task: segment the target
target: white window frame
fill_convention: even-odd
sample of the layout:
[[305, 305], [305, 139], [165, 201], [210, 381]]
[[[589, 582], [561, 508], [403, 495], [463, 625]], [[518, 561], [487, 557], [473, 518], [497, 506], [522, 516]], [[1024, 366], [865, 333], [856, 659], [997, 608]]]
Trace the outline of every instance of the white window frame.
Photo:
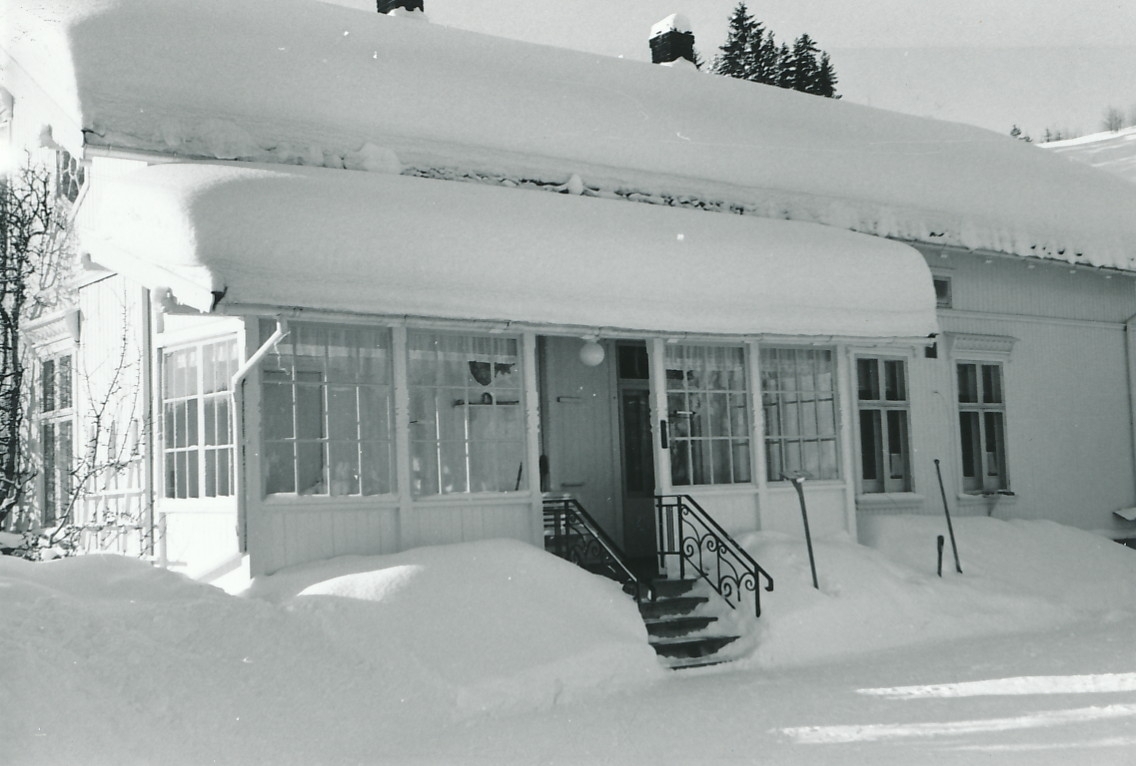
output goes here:
[[[753, 399], [748, 348], [745, 344], [667, 343], [664, 365], [667, 374], [663, 383], [667, 399], [671, 485], [677, 487], [753, 484], [754, 440], [753, 415], [750, 405]], [[719, 375], [715, 381], [711, 368], [713, 351], [730, 351], [739, 353], [737, 371], [742, 375], [741, 388]], [[706, 363], [705, 378], [692, 386], [686, 374], [678, 386], [670, 374], [676, 361], [686, 367], [698, 362]], [[724, 419], [718, 418], [718, 424], [724, 426], [724, 434], [715, 429], [714, 405], [725, 410]], [[672, 354], [681, 351], [684, 355], [684, 360], [672, 360]]]
[[[856, 396], [856, 445], [858, 464], [857, 480], [860, 494], [889, 494], [914, 492], [914, 484], [912, 460], [910, 360], [907, 356], [893, 354], [859, 353], [853, 356], [853, 384]], [[864, 437], [865, 413], [878, 413], [872, 447], [878, 478], [870, 479], [864, 476], [865, 456]], [[871, 363], [875, 372], [876, 397], [864, 398], [860, 375], [861, 363]], [[902, 389], [896, 399], [888, 397], [887, 367], [897, 364], [902, 376]], [[899, 419], [899, 435], [893, 433], [893, 415]], [[895, 462], [902, 462], [899, 475], [895, 475]], [[896, 452], [894, 441], [898, 438], [901, 442]]]
[[[415, 499], [484, 494], [521, 494], [530, 491], [529, 481], [524, 478], [533, 467], [529, 466], [526, 394], [525, 344], [522, 336], [496, 333], [437, 330], [423, 327], [407, 329], [407, 390], [410, 401], [409, 418], [409, 442], [411, 469], [410, 493]], [[458, 353], [469, 368], [469, 375], [462, 375], [455, 366], [450, 377], [436, 370], [433, 382], [417, 380], [415, 353], [425, 351], [414, 346], [429, 336], [466, 345]], [[475, 468], [484, 458], [493, 462], [492, 480]], [[459, 438], [446, 431], [460, 421], [464, 428]], [[473, 364], [489, 365], [478, 370], [489, 370], [478, 379], [474, 377]], [[476, 450], [478, 444], [496, 444], [495, 450]], [[498, 372], [498, 364], [509, 364], [516, 369]], [[447, 418], [447, 411], [460, 411], [460, 418]], [[512, 354], [504, 352], [506, 343], [513, 343]], [[460, 466], [461, 472], [446, 469], [451, 465]], [[474, 482], [474, 474], [482, 476], [482, 481]], [[485, 438], [478, 438], [477, 430], [482, 430]], [[450, 450], [449, 461], [442, 453]]]
[[[986, 494], [1011, 490], [1008, 463], [1006, 388], [1005, 366], [1001, 361], [961, 359], [954, 359], [953, 363], [956, 391], [957, 432], [959, 441], [960, 480], [964, 494]], [[964, 366], [973, 367], [975, 374], [975, 402], [962, 402], [961, 370]], [[972, 434], [971, 459], [968, 466], [962, 421], [963, 415], [974, 416], [977, 422], [977, 433]], [[991, 451], [990, 438], [991, 423], [995, 429], [997, 444]], [[996, 370], [996, 385], [987, 378], [986, 369]], [[997, 387], [997, 401], [989, 401], [991, 388]], [[980, 475], [967, 477], [968, 468], [974, 470]]]
[[[840, 481], [843, 475], [842, 430], [843, 425], [839, 388], [840, 365], [836, 349], [831, 347], [819, 347], [777, 343], [760, 345], [759, 350], [760, 391], [764, 427], [762, 437], [764, 446], [766, 479], [771, 483], [785, 482], [783, 476], [804, 475], [815, 481]], [[817, 390], [820, 376], [814, 369], [811, 392], [791, 389], [783, 384], [775, 389], [768, 388], [767, 383], [775, 373], [770, 355], [793, 351], [796, 364], [800, 354], [828, 354], [830, 387], [825, 390]], [[830, 445], [831, 475], [815, 475], [810, 471], [805, 448], [806, 444], [816, 444], [818, 469], [825, 464], [822, 455], [826, 444]], [[779, 415], [790, 415], [795, 411], [795, 433], [785, 433], [786, 429], [780, 426], [774, 433], [771, 409], [774, 405]], [[821, 405], [827, 401], [831, 401], [831, 431], [821, 431], [821, 416], [827, 408]], [[807, 434], [809, 419], [801, 405], [810, 405], [816, 418], [816, 434]], [[790, 459], [795, 444], [797, 455], [796, 461]], [[787, 409], [796, 404], [797, 410]]]
[[[962, 333], [947, 333], [944, 338], [950, 349], [949, 353], [954, 437], [957, 441], [955, 453], [958, 461], [958, 485], [962, 498], [1001, 493], [1012, 494], [1009, 464], [1012, 451], [1008, 403], [1008, 397], [1012, 351], [1017, 339], [1009, 336]], [[991, 481], [988, 475], [988, 459], [986, 454], [985, 433], [980, 438], [980, 458], [981, 480], [968, 481], [964, 475], [966, 470], [963, 459], [961, 421], [961, 412], [988, 412], [1001, 414], [1001, 481]], [[960, 403], [959, 378], [959, 365], [976, 364], [979, 379], [982, 365], [997, 366], [1000, 372], [1001, 403]], [[980, 431], [985, 431], [985, 418], [980, 417]]]
[[[236, 444], [230, 387], [232, 375], [240, 365], [241, 351], [237, 334], [226, 334], [163, 347], [159, 353], [159, 405], [158, 429], [160, 492], [161, 503], [172, 503], [226, 500], [236, 495]], [[172, 356], [194, 352], [193, 392], [171, 396], [169, 367]], [[206, 393], [205, 368], [204, 362], [206, 349], [231, 343], [232, 356], [217, 373], [222, 387]], [[186, 405], [186, 426], [190, 415], [193, 419], [194, 443], [177, 446], [178, 430], [176, 422], [171, 432], [171, 419], [167, 407], [171, 405]], [[170, 455], [186, 455], [184, 494], [179, 493], [177, 474], [179, 465], [175, 456], [174, 468], [175, 476], [171, 481]], [[207, 423], [212, 412], [214, 443], [207, 443]], [[220, 481], [221, 472], [220, 457], [225, 456], [224, 482]], [[223, 439], [218, 435], [223, 425], [227, 438]], [[189, 471], [191, 455], [195, 464], [193, 471]], [[169, 444], [172, 432], [175, 443], [173, 447]], [[210, 454], [213, 458], [211, 482]]]
[[[40, 478], [37, 484], [39, 503], [39, 520], [45, 527], [63, 521], [63, 511], [74, 488], [76, 422], [75, 349], [71, 348], [51, 352], [42, 351], [37, 355], [36, 398], [34, 425], [42, 466]], [[62, 378], [60, 362], [67, 359], [66, 379]], [[71, 434], [65, 440], [61, 434], [65, 427]], [[67, 459], [63, 466], [58, 463], [61, 455]], [[49, 387], [46, 377], [50, 374], [52, 380]], [[46, 432], [49, 427], [51, 431], [50, 437]], [[50, 364], [51, 372], [46, 371]]]
[[[394, 418], [394, 342], [392, 329], [382, 325], [313, 321], [289, 322], [289, 332], [260, 363], [260, 395], [261, 497], [268, 499], [298, 498], [315, 502], [355, 502], [394, 497], [398, 490]], [[377, 343], [333, 344], [332, 333], [375, 333]], [[291, 482], [283, 471], [274, 477], [285, 482], [274, 486], [273, 461], [290, 466]], [[270, 410], [274, 402], [289, 413], [289, 420], [279, 422]], [[363, 373], [368, 364], [381, 368], [386, 374], [370, 378]], [[321, 348], [321, 354], [298, 354], [297, 345]], [[366, 466], [386, 464], [382, 474], [366, 475]], [[272, 333], [272, 324], [265, 321], [259, 326], [262, 340]], [[310, 476], [312, 455], [318, 456], [318, 476]], [[318, 343], [321, 333], [327, 333], [324, 342]], [[353, 407], [355, 415], [343, 418]], [[314, 424], [319, 431], [307, 432]], [[281, 354], [281, 346], [291, 350]]]

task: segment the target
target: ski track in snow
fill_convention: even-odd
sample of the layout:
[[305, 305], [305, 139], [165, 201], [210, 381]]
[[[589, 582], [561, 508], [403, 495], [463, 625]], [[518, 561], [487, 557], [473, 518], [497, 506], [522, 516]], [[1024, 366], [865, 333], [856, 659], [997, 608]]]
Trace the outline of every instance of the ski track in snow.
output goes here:
[[961, 683], [882, 688], [859, 689], [857, 693], [896, 699], [906, 699], [1015, 695], [1102, 693], [1136, 691], [1136, 673], [1112, 673], [1106, 674], [1059, 676], [1030, 676], [1006, 678]]
[[911, 738], [962, 735], [1042, 728], [1100, 720], [1136, 717], [1136, 703], [1121, 705], [1096, 706], [1041, 712], [1027, 715], [1001, 718], [895, 724], [877, 724], [797, 727], [782, 729], [782, 732], [802, 744], [838, 744]]

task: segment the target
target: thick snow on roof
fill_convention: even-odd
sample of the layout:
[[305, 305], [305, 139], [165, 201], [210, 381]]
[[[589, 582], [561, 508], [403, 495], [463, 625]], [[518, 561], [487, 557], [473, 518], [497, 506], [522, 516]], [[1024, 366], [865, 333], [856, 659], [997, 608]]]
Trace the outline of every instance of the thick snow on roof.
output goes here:
[[1039, 144], [1042, 148], [1049, 149], [1063, 156], [1115, 174], [1129, 181], [1136, 183], [1136, 126], [1113, 132], [1099, 133], [1072, 139]]
[[199, 157], [346, 166], [366, 143], [392, 150], [404, 165], [563, 181], [576, 172], [587, 186], [604, 193], [635, 191], [693, 202], [724, 203], [761, 216], [819, 222], [876, 235], [1136, 269], [1136, 188], [995, 133], [707, 75], [521, 43], [304, 0], [9, 0], [6, 79], [17, 98], [40, 89], [75, 125], [58, 127], [57, 139], [74, 141], [81, 127], [89, 146], [153, 151]]
[[473, 184], [312, 168], [234, 164], [156, 164], [114, 180], [93, 229], [81, 233], [94, 259], [153, 287], [169, 287], [180, 302], [208, 311], [214, 293], [224, 293], [223, 305], [304, 307], [340, 311], [692, 333], [844, 335], [865, 337], [922, 336], [936, 332], [934, 291], [923, 257], [910, 246], [818, 225], [726, 215]]

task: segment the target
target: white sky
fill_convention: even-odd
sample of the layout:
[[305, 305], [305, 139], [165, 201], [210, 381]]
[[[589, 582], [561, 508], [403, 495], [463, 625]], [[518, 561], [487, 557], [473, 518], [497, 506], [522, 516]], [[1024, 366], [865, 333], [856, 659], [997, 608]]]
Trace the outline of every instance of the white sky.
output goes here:
[[[931, 2], [924, 0], [869, 0], [857, 4], [841, 0], [759, 0], [748, 4], [752, 13], [785, 41], [807, 31], [823, 49], [866, 47], [1132, 45], [1136, 38], [1136, 2], [1129, 0], [958, 0]], [[541, 43], [636, 59], [648, 59], [647, 35], [653, 22], [678, 11], [690, 19], [699, 49], [708, 60], [725, 36], [727, 20], [737, 0], [531, 0], [424, 0], [432, 22]]]

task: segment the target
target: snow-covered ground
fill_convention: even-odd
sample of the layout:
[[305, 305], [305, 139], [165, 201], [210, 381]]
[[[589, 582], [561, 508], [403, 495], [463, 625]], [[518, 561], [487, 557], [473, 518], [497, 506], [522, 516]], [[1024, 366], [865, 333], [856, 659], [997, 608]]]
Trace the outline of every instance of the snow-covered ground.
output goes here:
[[1073, 139], [1049, 142], [1039, 145], [1065, 157], [1105, 170], [1136, 183], [1136, 127], [1128, 127], [1118, 131], [1097, 133]]
[[765, 533], [743, 541], [777, 579], [777, 589], [766, 596], [754, 654], [734, 664], [678, 673], [660, 669], [632, 603], [615, 585], [520, 543], [497, 541], [415, 550], [392, 556], [336, 559], [258, 579], [237, 596], [133, 560], [92, 556], [40, 564], [0, 557], [0, 749], [5, 763], [313, 764], [318, 763], [921, 763], [1132, 764], [1136, 730], [1136, 553], [1101, 537], [1048, 522], [1006, 522], [984, 517], [955, 520], [963, 575], [955, 574], [948, 542], [943, 578], [935, 576], [935, 539], [946, 527], [937, 517], [886, 517], [864, 523], [865, 547], [843, 537], [819, 540], [815, 547], [821, 590], [813, 590], [803, 541]]

